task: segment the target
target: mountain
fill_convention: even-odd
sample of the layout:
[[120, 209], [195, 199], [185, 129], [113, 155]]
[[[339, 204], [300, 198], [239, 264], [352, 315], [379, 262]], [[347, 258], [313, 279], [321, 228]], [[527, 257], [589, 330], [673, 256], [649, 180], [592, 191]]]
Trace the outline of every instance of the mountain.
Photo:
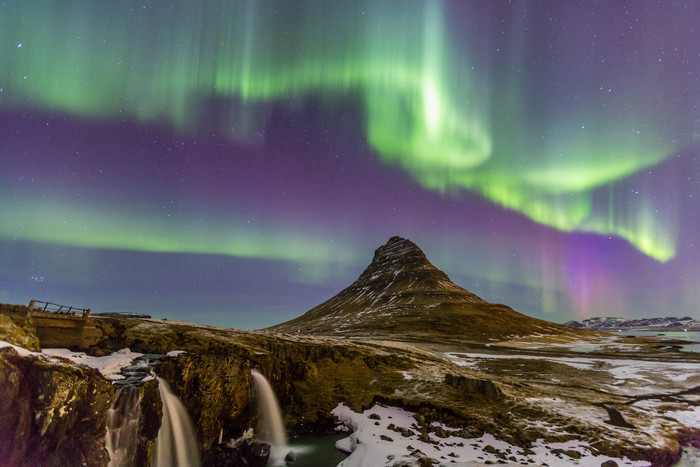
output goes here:
[[570, 321], [564, 324], [573, 327], [592, 330], [653, 331], [700, 331], [700, 321], [687, 317], [678, 318], [674, 317], [655, 318], [628, 319], [617, 317], [594, 317], [579, 321]]
[[535, 334], [574, 334], [584, 332], [573, 328], [525, 316], [504, 305], [491, 303], [454, 284], [447, 275], [431, 264], [419, 247], [409, 240], [393, 236], [387, 243], [376, 250], [372, 262], [355, 282], [332, 298], [312, 309], [300, 317], [268, 329], [278, 332], [371, 337], [434, 342], [489, 342]]

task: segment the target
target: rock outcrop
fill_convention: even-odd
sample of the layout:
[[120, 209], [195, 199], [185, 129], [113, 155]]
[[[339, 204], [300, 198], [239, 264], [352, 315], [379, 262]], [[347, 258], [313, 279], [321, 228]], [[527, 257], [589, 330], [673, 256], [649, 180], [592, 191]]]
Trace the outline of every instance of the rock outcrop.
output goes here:
[[156, 368], [157, 373], [168, 381], [173, 391], [183, 402], [193, 422], [200, 445], [200, 452], [210, 451], [217, 443], [220, 437], [227, 440], [238, 437], [249, 425], [252, 414], [249, 407], [250, 387], [250, 360], [237, 356], [234, 348], [232, 354], [216, 353], [189, 352], [167, 360]]
[[28, 350], [35, 351], [39, 350], [39, 342], [34, 325], [27, 307], [23, 305], [18, 305], [0, 304], [0, 340], [22, 347]]
[[97, 371], [61, 360], [49, 361], [39, 356], [20, 356], [13, 348], [2, 348], [0, 354], [0, 425], [0, 464], [8, 466], [51, 465], [73, 465], [104, 466], [109, 459], [105, 446], [106, 412], [110, 405], [113, 394], [112, 384]]
[[456, 376], [449, 373], [445, 375], [444, 382], [448, 385], [464, 391], [466, 396], [472, 396], [483, 397], [491, 401], [496, 401], [502, 398], [503, 394], [499, 387], [491, 381], [487, 380], [471, 378], [463, 376]]

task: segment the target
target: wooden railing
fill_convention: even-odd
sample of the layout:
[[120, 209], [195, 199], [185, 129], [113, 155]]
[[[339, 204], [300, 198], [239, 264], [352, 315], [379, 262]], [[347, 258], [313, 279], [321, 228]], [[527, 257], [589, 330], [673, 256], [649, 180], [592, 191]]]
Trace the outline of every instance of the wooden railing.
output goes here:
[[31, 300], [28, 307], [30, 312], [35, 311], [40, 311], [58, 314], [59, 315], [72, 315], [81, 314], [83, 319], [87, 319], [90, 313], [90, 308], [80, 308], [42, 301], [35, 300]]

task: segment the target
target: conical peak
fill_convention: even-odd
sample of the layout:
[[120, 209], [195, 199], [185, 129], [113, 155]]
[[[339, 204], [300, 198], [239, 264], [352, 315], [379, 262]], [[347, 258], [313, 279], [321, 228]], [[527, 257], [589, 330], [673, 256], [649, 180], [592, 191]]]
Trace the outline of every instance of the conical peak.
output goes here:
[[396, 236], [390, 238], [388, 242], [380, 247], [375, 251], [373, 260], [360, 277], [359, 281], [363, 283], [368, 280], [372, 281], [380, 277], [387, 275], [394, 277], [401, 272], [405, 274], [410, 271], [423, 270], [438, 271], [429, 261], [425, 255], [419, 247], [409, 240]]
[[393, 263], [398, 261], [404, 263], [429, 263], [425, 255], [419, 247], [409, 240], [398, 236], [392, 236], [388, 242], [377, 249], [374, 254], [373, 263], [382, 263], [386, 262]]
[[357, 336], [383, 339], [446, 343], [483, 342], [505, 339], [513, 335], [528, 335], [551, 329], [556, 332], [567, 328], [526, 317], [505, 306], [489, 303], [452, 282], [447, 275], [431, 264], [419, 247], [409, 240], [399, 237], [392, 237], [374, 252], [374, 258], [357, 280], [334, 296], [298, 318], [274, 327], [277, 332], [299, 332], [303, 330], [319, 335]]

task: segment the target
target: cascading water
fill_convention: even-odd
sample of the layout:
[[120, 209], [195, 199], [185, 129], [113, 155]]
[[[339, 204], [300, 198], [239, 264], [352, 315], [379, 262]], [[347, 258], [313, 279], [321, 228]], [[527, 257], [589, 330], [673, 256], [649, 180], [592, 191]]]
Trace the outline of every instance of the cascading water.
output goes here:
[[201, 465], [193, 428], [188, 414], [185, 408], [178, 398], [173, 394], [167, 382], [161, 377], [157, 377], [159, 392], [162, 402], [162, 410], [163, 414], [160, 427], [153, 451], [152, 466], [157, 467], [169, 467], [174, 466], [181, 467]]
[[144, 422], [150, 422], [143, 419], [141, 403], [142, 386], [145, 382], [156, 378], [162, 406], [161, 426], [151, 451], [151, 466], [200, 466], [200, 460], [195, 436], [191, 421], [184, 406], [174, 394], [167, 382], [153, 373], [153, 369], [165, 355], [155, 354], [146, 354], [134, 360], [120, 371], [123, 379], [115, 381], [116, 391], [112, 405], [107, 413], [107, 431], [105, 446], [110, 456], [109, 467], [127, 467], [143, 464], [148, 453], [148, 439], [143, 436]]
[[286, 436], [282, 419], [282, 414], [277, 399], [273, 390], [267, 379], [257, 371], [253, 369], [251, 373], [258, 398], [258, 406], [262, 416], [262, 420], [261, 439], [271, 445], [271, 453], [270, 460], [273, 465], [281, 464], [289, 451], [286, 440]]
[[128, 467], [134, 465], [133, 457], [137, 447], [140, 412], [140, 389], [132, 386], [123, 386], [117, 390], [114, 401], [107, 413], [107, 425], [106, 448], [110, 456], [109, 467]]

